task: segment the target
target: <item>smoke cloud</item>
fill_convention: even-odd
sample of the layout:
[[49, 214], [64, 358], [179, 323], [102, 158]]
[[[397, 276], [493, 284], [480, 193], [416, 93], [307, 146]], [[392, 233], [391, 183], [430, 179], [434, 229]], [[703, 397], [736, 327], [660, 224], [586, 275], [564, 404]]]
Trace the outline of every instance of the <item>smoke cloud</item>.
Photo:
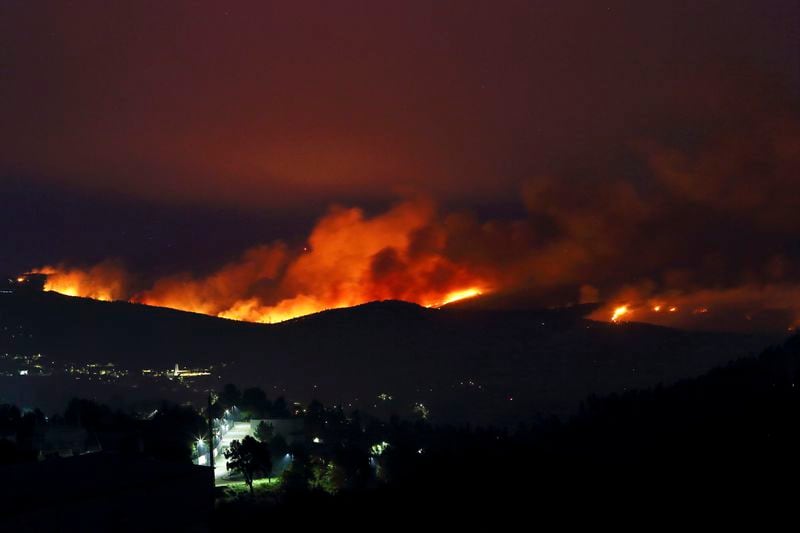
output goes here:
[[50, 274], [48, 289], [100, 299], [122, 299], [248, 321], [275, 322], [326, 309], [385, 299], [402, 299], [433, 307], [471, 296], [492, 294], [491, 306], [503, 306], [515, 294], [525, 294], [530, 308], [594, 301], [606, 302], [591, 317], [607, 321], [624, 305], [625, 313], [616, 313], [618, 321], [638, 320], [673, 326], [739, 330], [796, 328], [800, 323], [800, 124], [797, 101], [775, 87], [762, 94], [758, 87], [732, 86], [723, 77], [695, 75], [703, 94], [725, 95], [725, 105], [713, 106], [713, 99], [695, 101], [687, 96], [682, 116], [657, 119], [649, 134], [634, 135], [616, 149], [559, 165], [521, 180], [519, 199], [525, 214], [515, 218], [483, 217], [471, 211], [442, 209], [431, 196], [413, 195], [376, 214], [351, 206], [333, 206], [321, 217], [302, 245], [278, 242], [254, 246], [211, 273], [183, 272], [157, 279], [143, 279], [112, 260], [82, 268], [69, 264], [40, 268]]

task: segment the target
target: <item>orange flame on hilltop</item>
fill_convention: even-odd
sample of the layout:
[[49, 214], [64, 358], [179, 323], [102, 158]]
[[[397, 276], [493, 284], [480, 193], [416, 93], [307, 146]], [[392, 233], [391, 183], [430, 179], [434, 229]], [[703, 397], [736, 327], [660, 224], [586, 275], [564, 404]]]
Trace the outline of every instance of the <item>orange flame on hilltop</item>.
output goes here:
[[246, 251], [241, 258], [204, 277], [183, 274], [159, 279], [148, 289], [126, 294], [126, 273], [110, 264], [101, 264], [86, 271], [48, 267], [39, 271], [49, 274], [46, 289], [70, 295], [106, 300], [121, 299], [251, 322], [278, 322], [328, 309], [351, 306], [377, 300], [395, 299], [413, 302], [429, 307], [438, 307], [490, 291], [494, 284], [485, 272], [447, 257], [444, 252], [447, 237], [445, 229], [435, 221], [433, 206], [420, 199], [399, 204], [385, 213], [369, 218], [359, 209], [334, 208], [316, 224], [301, 252], [294, 253], [281, 243], [258, 246]]
[[800, 287], [792, 284], [757, 285], [753, 284], [721, 289], [672, 290], [668, 292], [658, 293], [648, 285], [623, 287], [608, 304], [600, 306], [587, 317], [593, 320], [618, 322], [633, 314], [639, 322], [684, 329], [698, 329], [720, 331], [792, 331], [800, 324], [800, 312], [796, 307], [800, 297]]
[[441, 307], [448, 304], [478, 296], [484, 293], [479, 289], [474, 287], [466, 289], [454, 291], [448, 294], [439, 302], [432, 304], [426, 304], [425, 307]]
[[[671, 314], [676, 314], [680, 311], [677, 306], [669, 305], [662, 303], [653, 303], [651, 300], [649, 303], [641, 302], [630, 302], [623, 305], [615, 304], [605, 308], [605, 313], [611, 312], [610, 321], [616, 323], [622, 321], [624, 317], [629, 317], [635, 313], [640, 313], [642, 321], [646, 322], [653, 321], [658, 322], [657, 316], [666, 311]], [[604, 310], [602, 308], [592, 314], [591, 318], [598, 319], [602, 319]], [[705, 313], [708, 311], [705, 307], [700, 310], [695, 310], [694, 313]]]
[[124, 298], [125, 282], [126, 277], [124, 271], [113, 263], [105, 262], [86, 270], [72, 269], [56, 269], [51, 266], [33, 270], [32, 273], [46, 274], [48, 278], [43, 289], [71, 296], [79, 296], [104, 301], [110, 301]]
[[615, 308], [613, 312], [611, 317], [611, 321], [616, 323], [620, 321], [622, 317], [629, 314], [630, 312], [628, 305], [623, 305]]
[[[402, 300], [433, 308], [496, 291], [498, 301], [518, 290], [537, 305], [555, 306], [569, 302], [568, 290], [573, 286], [581, 303], [606, 301], [587, 316], [591, 319], [621, 323], [631, 320], [671, 327], [753, 331], [776, 326], [783, 330], [800, 325], [800, 283], [790, 281], [711, 288], [694, 285], [683, 289], [674, 279], [668, 291], [658, 282], [645, 279], [634, 285], [596, 289], [594, 275], [602, 282], [603, 270], [599, 266], [605, 259], [567, 238], [541, 240], [528, 223], [495, 221], [483, 222], [468, 213], [439, 215], [429, 201], [419, 199], [403, 202], [377, 215], [368, 215], [359, 208], [333, 208], [317, 222], [305, 242], [294, 248], [279, 242], [252, 247], [236, 259], [207, 274], [180, 273], [152, 281], [130, 275], [114, 262], [107, 261], [83, 270], [67, 266], [45, 267], [33, 272], [48, 274], [45, 290], [104, 300], [125, 300], [244, 321], [278, 322], [320, 311], [388, 299]], [[567, 229], [581, 227], [565, 221]], [[509, 305], [516, 305], [514, 298], [508, 298]], [[594, 232], [584, 237], [594, 241]]]

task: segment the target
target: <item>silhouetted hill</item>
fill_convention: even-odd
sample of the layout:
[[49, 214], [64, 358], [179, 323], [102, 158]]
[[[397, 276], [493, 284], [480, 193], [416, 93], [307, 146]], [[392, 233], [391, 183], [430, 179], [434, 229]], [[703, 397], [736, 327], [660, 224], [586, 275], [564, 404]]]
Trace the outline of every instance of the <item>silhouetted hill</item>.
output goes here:
[[51, 292], [0, 295], [0, 323], [3, 327], [19, 330], [17, 337], [11, 340], [15, 349], [25, 351], [40, 351], [60, 361], [109, 361], [138, 368], [153, 366], [169, 366], [186, 361], [195, 364], [207, 364], [220, 360], [220, 355], [236, 353], [238, 347], [252, 344], [251, 335], [261, 329], [258, 325], [232, 321], [170, 309], [120, 302], [102, 302], [90, 299], [71, 297]]
[[[551, 433], [534, 435], [532, 453], [543, 455], [553, 465], [571, 465], [578, 470], [593, 470], [598, 477], [609, 475], [636, 477], [636, 482], [665, 489], [673, 484], [683, 490], [691, 489], [707, 497], [712, 489], [720, 490], [728, 483], [740, 489], [753, 490], [758, 487], [777, 491], [784, 482], [796, 478], [799, 469], [794, 459], [800, 442], [800, 429], [796, 422], [800, 407], [800, 335], [796, 335], [781, 345], [769, 348], [756, 357], [744, 358], [714, 369], [698, 377], [685, 379], [670, 385], [653, 387], [588, 399], [574, 418]], [[693, 487], [683, 485], [690, 476], [693, 481]]]
[[[137, 373], [141, 368], [214, 365], [218, 381], [261, 386], [273, 397], [281, 394], [304, 402], [316, 397], [328, 403], [339, 402], [346, 408], [363, 408], [383, 413], [409, 413], [415, 404], [423, 404], [433, 420], [505, 423], [527, 418], [533, 414], [568, 413], [589, 393], [601, 394], [664, 383], [699, 374], [715, 366], [757, 352], [774, 339], [763, 336], [689, 332], [637, 323], [609, 324], [582, 319], [585, 309], [530, 311], [494, 311], [451, 308], [429, 309], [405, 302], [385, 301], [323, 312], [274, 325], [251, 324], [121, 302], [107, 303], [46, 293], [30, 295], [0, 295], [0, 326], [6, 328], [0, 352], [41, 353], [56, 361], [109, 361]], [[135, 396], [134, 391], [114, 391], [124, 398]]]
[[582, 397], [661, 383], [669, 383], [682, 377], [693, 376], [732, 359], [757, 352], [770, 341], [761, 336], [689, 332], [638, 323], [612, 324], [589, 321], [573, 310], [535, 311], [478, 311], [451, 309], [427, 309], [407, 304], [387, 302], [322, 313], [275, 326], [269, 347], [280, 357], [254, 362], [250, 374], [269, 384], [271, 376], [298, 376], [316, 386], [318, 396], [348, 404], [354, 397], [372, 397], [374, 406], [382, 406], [374, 398], [383, 391], [394, 398], [383, 407], [399, 409], [417, 401], [432, 406], [433, 414], [446, 412], [451, 419], [478, 421], [497, 420], [498, 413], [517, 419], [533, 413], [567, 413], [574, 409]]

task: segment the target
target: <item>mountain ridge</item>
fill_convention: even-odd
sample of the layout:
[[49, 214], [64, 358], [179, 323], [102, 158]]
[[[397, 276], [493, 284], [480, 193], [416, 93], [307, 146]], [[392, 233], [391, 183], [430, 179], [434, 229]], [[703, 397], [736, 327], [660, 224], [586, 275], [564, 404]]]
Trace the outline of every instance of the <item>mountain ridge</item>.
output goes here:
[[[49, 293], [0, 295], [0, 325], [6, 333], [0, 353], [40, 353], [58, 362], [111, 362], [138, 374], [143, 368], [168, 369], [179, 363], [182, 367], [214, 365], [217, 381], [264, 388], [272, 396], [283, 394], [303, 402], [315, 398], [352, 408], [407, 413], [422, 403], [439, 421], [479, 421], [504, 423], [537, 413], [544, 415], [571, 413], [586, 395], [616, 392], [694, 376], [726, 362], [756, 353], [778, 339], [764, 335], [692, 332], [639, 323], [610, 324], [584, 319], [585, 308], [526, 311], [499, 311], [452, 308], [426, 308], [412, 303], [389, 300], [322, 312], [275, 324], [255, 324], [123, 302], [100, 302]], [[376, 401], [378, 395], [392, 396], [392, 401]]]

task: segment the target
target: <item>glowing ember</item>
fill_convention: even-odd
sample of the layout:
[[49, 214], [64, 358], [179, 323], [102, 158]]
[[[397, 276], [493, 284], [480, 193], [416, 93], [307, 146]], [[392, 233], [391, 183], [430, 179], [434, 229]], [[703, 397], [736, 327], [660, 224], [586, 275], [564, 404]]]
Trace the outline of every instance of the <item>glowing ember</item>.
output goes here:
[[673, 306], [669, 308], [669, 312], [675, 312], [677, 311], [677, 307]]
[[611, 321], [616, 323], [620, 321], [621, 318], [630, 312], [628, 305], [621, 305], [623, 306], [616, 307], [613, 312], [611, 319]]
[[656, 312], [660, 312], [662, 308], [662, 306], [661, 305], [657, 305], [653, 307], [653, 311]]

